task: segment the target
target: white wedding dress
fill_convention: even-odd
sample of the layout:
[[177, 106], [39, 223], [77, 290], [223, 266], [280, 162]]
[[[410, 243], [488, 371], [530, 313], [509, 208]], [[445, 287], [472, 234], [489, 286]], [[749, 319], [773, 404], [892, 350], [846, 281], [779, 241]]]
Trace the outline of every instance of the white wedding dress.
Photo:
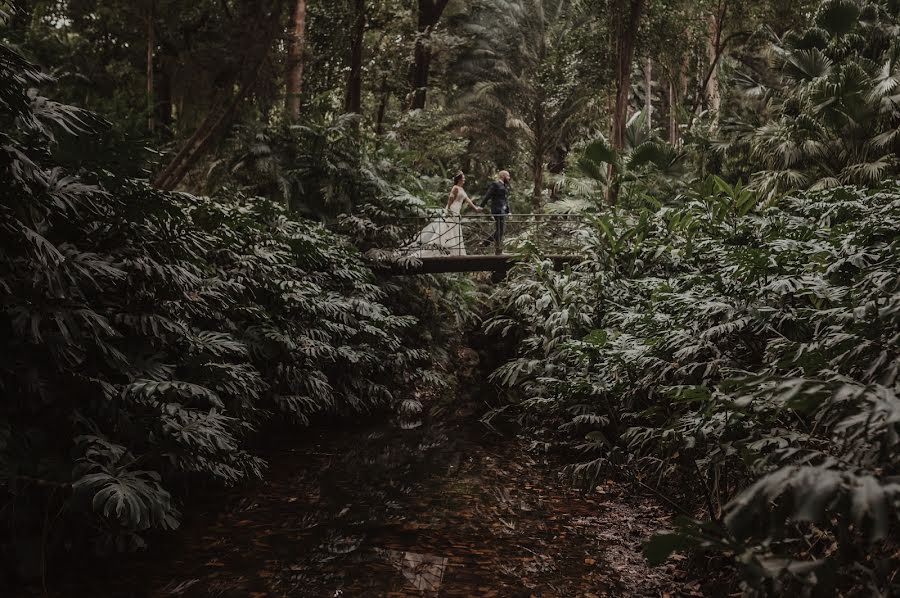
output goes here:
[[460, 215], [461, 210], [468, 197], [463, 189], [459, 187], [455, 200], [449, 207], [449, 213], [440, 215], [430, 222], [419, 234], [418, 238], [408, 247], [414, 251], [410, 254], [417, 257], [466, 256], [466, 252]]

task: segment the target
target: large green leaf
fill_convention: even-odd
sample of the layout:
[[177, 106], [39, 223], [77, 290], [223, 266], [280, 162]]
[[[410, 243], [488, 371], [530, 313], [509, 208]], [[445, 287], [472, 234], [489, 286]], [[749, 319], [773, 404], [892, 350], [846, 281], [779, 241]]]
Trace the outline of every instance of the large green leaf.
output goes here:
[[834, 63], [823, 52], [816, 48], [812, 48], [807, 50], [801, 50], [788, 53], [785, 57], [785, 72], [794, 79], [800, 81], [810, 81], [821, 78], [827, 77], [831, 72]]
[[606, 139], [600, 138], [590, 143], [585, 149], [583, 155], [590, 161], [596, 164], [618, 164], [618, 155], [615, 149], [610, 145]]
[[858, 3], [853, 0], [826, 0], [820, 7], [816, 17], [816, 24], [823, 29], [834, 35], [840, 36], [850, 32], [856, 27], [858, 19], [860, 15], [860, 9]]

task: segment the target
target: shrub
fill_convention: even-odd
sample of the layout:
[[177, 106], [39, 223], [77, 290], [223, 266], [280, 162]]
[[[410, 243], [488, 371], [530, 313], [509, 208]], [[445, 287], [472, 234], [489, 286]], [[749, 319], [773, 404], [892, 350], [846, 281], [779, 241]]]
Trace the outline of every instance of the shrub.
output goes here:
[[[900, 184], [890, 184], [880, 191], [844, 188], [793, 195], [767, 205], [752, 191], [712, 178], [669, 207], [598, 217], [585, 247], [590, 258], [570, 272], [554, 272], [539, 261], [523, 266], [496, 298], [504, 307], [486, 326], [519, 339], [519, 356], [493, 374], [496, 381], [525, 391], [524, 411], [549, 413], [569, 444], [588, 455], [572, 471], [590, 479], [611, 467], [648, 487], [658, 489], [691, 516], [704, 509], [707, 523], [683, 518], [677, 534], [663, 536], [648, 545], [649, 555], [660, 561], [672, 550], [691, 546], [719, 550], [743, 566], [748, 596], [774, 590], [793, 577], [828, 587], [837, 581], [828, 571], [848, 573], [841, 583], [890, 591], [897, 556], [889, 557], [898, 522], [900, 418]], [[671, 489], [690, 485], [680, 498]]]
[[0, 163], [5, 183], [0, 189], [0, 376], [0, 490], [13, 507], [0, 511], [16, 547], [4, 542], [3, 550], [22, 575], [33, 574], [47, 543], [78, 548], [78, 538], [94, 539], [102, 549], [140, 547], [144, 531], [177, 528], [180, 515], [172, 487], [182, 479], [207, 478], [230, 484], [261, 475], [265, 464], [248, 449], [248, 435], [273, 415], [305, 424], [316, 414], [366, 412], [396, 404], [422, 378], [414, 374], [428, 354], [420, 344], [407, 344], [415, 318], [387, 308], [385, 295], [353, 246], [320, 225], [295, 220], [273, 202], [224, 191], [214, 198], [162, 192], [109, 172], [68, 173], [53, 164], [56, 135], [84, 135], [99, 124], [97, 117], [44, 98], [36, 89], [51, 82], [12, 50], [0, 46]]

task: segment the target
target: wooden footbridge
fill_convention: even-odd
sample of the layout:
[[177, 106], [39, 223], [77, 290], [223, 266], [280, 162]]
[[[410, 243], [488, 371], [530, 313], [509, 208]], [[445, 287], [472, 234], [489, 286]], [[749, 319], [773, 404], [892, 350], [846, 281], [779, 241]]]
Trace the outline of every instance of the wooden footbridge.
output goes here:
[[489, 214], [455, 215], [435, 214], [400, 219], [393, 226], [400, 245], [396, 249], [378, 252], [373, 257], [377, 268], [392, 274], [402, 275], [488, 271], [503, 274], [526, 255], [540, 254], [559, 267], [580, 261], [587, 222], [585, 216], [574, 214], [514, 214], [505, 216], [501, 225], [504, 230], [501, 244], [496, 242], [497, 218]]

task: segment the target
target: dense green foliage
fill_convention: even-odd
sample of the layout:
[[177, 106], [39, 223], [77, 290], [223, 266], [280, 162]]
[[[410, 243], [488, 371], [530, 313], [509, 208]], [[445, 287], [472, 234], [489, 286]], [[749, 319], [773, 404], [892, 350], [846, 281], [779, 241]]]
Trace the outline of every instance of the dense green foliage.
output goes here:
[[474, 198], [500, 167], [513, 171], [512, 210], [584, 213], [584, 262], [560, 272], [537, 255], [495, 288], [486, 331], [517, 353], [491, 379], [511, 391], [503, 415], [517, 414], [539, 446], [567, 448], [580, 481], [615, 473], [658, 495], [681, 515], [676, 528], [647, 541], [646, 556], [658, 563], [675, 550], [697, 549], [740, 570], [745, 595], [890, 595], [897, 588], [900, 481], [900, 53], [900, 4], [895, 0], [449, 0], [198, 0], [189, 6], [169, 0], [0, 0], [0, 466], [0, 553], [15, 577], [34, 578], [53, 555], [76, 553], [87, 539], [102, 550], [140, 547], [152, 531], [177, 528], [189, 489], [204, 481], [231, 484], [265, 475], [253, 436], [274, 420], [306, 425], [323, 416], [397, 413], [402, 426], [417, 426], [424, 395], [452, 384], [452, 353], [481, 304], [477, 284], [465, 277], [381, 278], [370, 264], [393, 259], [408, 233], [400, 218], [445, 201], [453, 173], [464, 169]]
[[664, 487], [684, 481], [693, 489], [681, 502], [689, 509], [700, 487], [711, 524], [684, 523], [683, 535], [651, 545], [654, 558], [664, 557], [672, 548], [699, 545], [724, 551], [743, 564], [752, 588], [786, 571], [808, 575], [855, 561], [866, 582], [886, 590], [889, 548], [881, 544], [898, 526], [897, 415], [900, 404], [900, 354], [896, 345], [900, 327], [900, 185], [873, 194], [851, 188], [786, 197], [774, 205], [763, 205], [758, 194], [714, 180], [682, 198], [683, 205], [601, 218], [586, 243], [593, 257], [572, 272], [553, 272], [543, 262], [524, 267], [496, 299], [504, 301], [504, 311], [489, 323], [489, 329], [516, 335], [522, 355], [493, 374], [497, 382], [523, 390], [525, 411], [554, 415], [559, 426], [588, 457], [573, 472], [592, 478], [612, 467], [647, 485]]
[[[668, 146], [643, 126], [641, 112], [630, 120], [625, 147], [617, 150], [603, 136], [586, 143], [562, 180], [565, 197], [558, 209], [599, 212], [582, 240], [590, 258], [569, 272], [557, 272], [541, 260], [521, 268], [494, 297], [502, 305], [486, 329], [514, 340], [518, 356], [495, 372], [493, 380], [525, 396], [510, 405], [534, 432], [539, 445], [561, 444], [584, 454], [571, 469], [577, 478], [592, 480], [613, 470], [661, 496], [682, 515], [677, 527], [647, 543], [647, 557], [660, 563], [674, 550], [696, 548], [731, 559], [741, 569], [745, 595], [777, 595], [800, 588], [815, 595], [890, 595], [897, 591], [897, 532], [900, 527], [900, 488], [897, 468], [900, 397], [900, 231], [900, 184], [896, 183], [900, 94], [897, 60], [897, 3], [822, 2], [807, 26], [760, 38], [743, 48], [743, 65], [733, 68], [719, 114], [703, 118], [680, 147]], [[617, 183], [624, 189], [622, 209], [602, 210], [603, 193]]]
[[876, 3], [829, 2], [823, 4], [809, 28], [789, 31], [780, 38], [770, 33], [773, 42], [764, 49], [773, 68], [740, 73], [735, 83], [742, 103], [726, 121], [723, 137], [729, 141], [721, 147], [728, 156], [741, 162], [734, 175], [750, 177], [756, 186], [771, 193], [797, 188], [825, 189], [844, 184], [873, 185], [897, 173], [897, 156], [900, 126], [897, 106], [900, 99], [900, 43], [897, 36], [898, 21], [897, 8]]
[[[176, 528], [180, 519], [172, 485], [190, 475], [233, 483], [262, 474], [264, 465], [247, 446], [252, 432], [274, 416], [306, 424], [316, 415], [359, 413], [391, 408], [413, 415], [422, 407], [411, 398], [413, 389], [443, 382], [428, 366], [441, 363], [441, 354], [426, 351], [457, 323], [442, 322], [441, 301], [451, 301], [464, 319], [467, 312], [452, 286], [412, 302], [408, 297], [417, 283], [379, 288], [356, 249], [320, 225], [294, 220], [272, 202], [224, 191], [214, 198], [162, 192], [107, 172], [70, 173], [54, 165], [54, 137], [74, 133], [86, 135], [97, 118], [27, 90], [51, 82], [11, 50], [2, 47], [2, 164], [7, 183], [2, 189], [0, 272], [2, 352], [0, 383], [5, 399], [0, 410], [0, 471], [10, 504], [3, 512], [3, 526], [18, 543], [3, 545], [4, 554], [27, 575], [48, 541], [55, 545], [72, 536], [122, 548], [141, 545], [141, 531]], [[415, 333], [409, 310], [420, 311], [432, 334]], [[55, 518], [50, 539], [47, 517]]]

